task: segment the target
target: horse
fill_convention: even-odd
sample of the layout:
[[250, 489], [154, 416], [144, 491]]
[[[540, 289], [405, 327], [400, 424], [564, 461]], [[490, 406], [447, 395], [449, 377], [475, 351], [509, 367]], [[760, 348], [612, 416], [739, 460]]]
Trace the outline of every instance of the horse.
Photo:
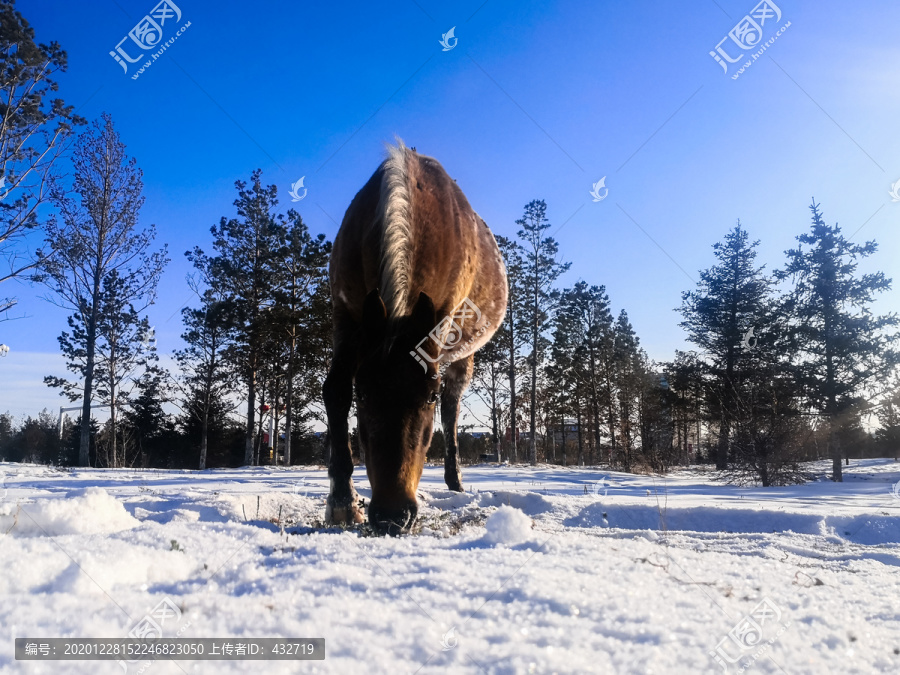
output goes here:
[[347, 422], [355, 387], [359, 439], [372, 492], [368, 510], [369, 525], [378, 533], [395, 535], [409, 532], [418, 514], [417, 490], [432, 437], [435, 409], [439, 400], [445, 442], [444, 477], [449, 490], [463, 492], [457, 435], [460, 401], [472, 378], [474, 353], [490, 339], [505, 317], [508, 291], [505, 265], [494, 236], [438, 161], [409, 148], [399, 139], [387, 148], [387, 157], [350, 203], [333, 244], [329, 267], [333, 315], [333, 357], [322, 389], [330, 435], [329, 492], [326, 502], [326, 523], [333, 525], [351, 525], [364, 522], [363, 510], [352, 481], [353, 463]]

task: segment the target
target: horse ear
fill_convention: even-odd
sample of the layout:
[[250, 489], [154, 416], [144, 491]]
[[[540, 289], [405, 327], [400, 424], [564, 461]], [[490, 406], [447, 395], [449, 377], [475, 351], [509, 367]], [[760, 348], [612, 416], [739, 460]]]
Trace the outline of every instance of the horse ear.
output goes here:
[[363, 309], [362, 325], [364, 337], [366, 341], [373, 340], [379, 340], [384, 336], [387, 320], [387, 315], [386, 308], [377, 288], [371, 291], [367, 296], [364, 302]]
[[415, 335], [424, 335], [431, 331], [436, 325], [436, 312], [434, 304], [431, 298], [425, 292], [421, 292], [410, 316], [410, 325]]

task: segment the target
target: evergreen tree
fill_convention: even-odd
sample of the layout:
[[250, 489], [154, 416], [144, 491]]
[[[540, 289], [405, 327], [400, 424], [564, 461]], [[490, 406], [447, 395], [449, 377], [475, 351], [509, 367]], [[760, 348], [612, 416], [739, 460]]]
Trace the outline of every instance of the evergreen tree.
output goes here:
[[187, 346], [174, 352], [174, 356], [180, 368], [179, 381], [184, 400], [184, 408], [188, 415], [194, 415], [198, 424], [199, 470], [207, 468], [207, 461], [210, 425], [216, 425], [215, 416], [216, 410], [225, 416], [231, 409], [224, 402], [227, 394], [231, 392], [234, 382], [234, 373], [226, 359], [226, 351], [234, 332], [234, 323], [231, 313], [231, 305], [217, 296], [214, 290], [208, 288], [201, 296], [201, 308], [182, 308], [182, 317], [186, 330], [181, 336]]
[[618, 417], [615, 380], [615, 363], [613, 322], [608, 297], [603, 286], [589, 286], [585, 281], [578, 281], [573, 288], [565, 289], [561, 294], [554, 320], [555, 330], [554, 343], [557, 347], [555, 355], [560, 357], [568, 375], [578, 384], [584, 387], [584, 394], [589, 402], [589, 410], [594, 438], [594, 447], [600, 448], [601, 414], [610, 439], [611, 454], [616, 454], [616, 429]]
[[683, 292], [680, 311], [684, 319], [679, 325], [688, 332], [688, 340], [699, 347], [709, 376], [709, 416], [719, 424], [719, 440], [716, 456], [716, 467], [723, 470], [727, 465], [731, 425], [738, 408], [736, 394], [741, 379], [746, 371], [748, 351], [745, 347], [745, 337], [754, 348], [768, 331], [772, 321], [770, 291], [771, 282], [763, 275], [763, 267], [755, 267], [757, 241], [751, 242], [747, 232], [738, 223], [722, 241], [713, 245], [717, 264], [701, 273], [696, 290]]
[[[95, 395], [95, 370], [103, 297], [112, 274], [122, 283], [126, 295], [123, 299], [139, 313], [155, 300], [157, 282], [167, 262], [166, 247], [152, 253], [150, 249], [155, 237], [155, 228], [138, 229], [138, 217], [143, 202], [141, 173], [133, 158], [128, 158], [110, 117], [104, 114], [101, 120], [80, 136], [74, 152], [74, 197], [59, 188], [53, 189], [52, 200], [62, 216], [62, 225], [53, 218], [47, 228], [49, 255], [43, 266], [56, 303], [75, 312], [74, 324], [80, 327], [69, 336], [78, 343], [73, 353], [78, 365], [74, 370], [70, 359], [69, 366], [83, 382], [81, 393], [83, 401], [79, 463], [83, 466], [89, 462], [90, 424], [90, 408]], [[55, 378], [47, 378], [49, 386], [60, 386]]]
[[494, 338], [507, 354], [506, 365], [508, 369], [509, 395], [509, 423], [511, 434], [511, 452], [510, 462], [518, 463], [518, 408], [520, 404], [517, 387], [517, 371], [520, 361], [520, 352], [527, 338], [527, 326], [524, 321], [524, 305], [528, 298], [525, 287], [525, 270], [524, 251], [519, 243], [498, 235], [496, 241], [503, 257], [507, 273], [508, 291], [507, 309], [503, 324], [498, 330]]
[[674, 458], [672, 443], [674, 435], [673, 401], [674, 397], [669, 387], [667, 374], [644, 363], [641, 369], [641, 386], [638, 399], [638, 424], [641, 440], [641, 456], [653, 471], [664, 473]]
[[[146, 318], [141, 319], [129, 300], [140, 295], [133, 286], [135, 280], [133, 276], [121, 276], [115, 269], [103, 278], [101, 295], [98, 299], [94, 338], [93, 398], [111, 409], [105, 446], [106, 453], [105, 464], [111, 467], [123, 465], [125, 458], [125, 448], [120, 445], [119, 410], [128, 403], [130, 393], [141, 376], [143, 369], [156, 362], [155, 342], [151, 338], [152, 331]], [[88, 328], [85, 324], [85, 314], [75, 313], [68, 320], [72, 332], [63, 332], [59, 338], [62, 352], [67, 361], [67, 368], [79, 378], [74, 381], [48, 375], [44, 380], [49, 386], [62, 389], [62, 393], [73, 401], [78, 399], [83, 391], [81, 382], [87, 370], [87, 356]]]
[[139, 292], [133, 287], [134, 277], [121, 277], [116, 269], [104, 278], [97, 327], [97, 360], [95, 374], [97, 378], [96, 394], [99, 401], [109, 407], [109, 466], [114, 467], [128, 465], [125, 444], [119, 445], [119, 433], [120, 409], [129, 404], [136, 385], [146, 374], [143, 370], [153, 368], [158, 360], [153, 332], [146, 317], [141, 318], [129, 299], [139, 296]]
[[[45, 44], [36, 44], [34, 30], [10, 0], [0, 1], [0, 51], [2, 55], [0, 85], [0, 195], [0, 258], [7, 264], [0, 274], [0, 282], [28, 276], [40, 262], [40, 254], [32, 256], [25, 250], [28, 235], [38, 226], [37, 212], [49, 200], [49, 188], [57, 177], [56, 165], [75, 126], [86, 123], [60, 98], [52, 98], [59, 87], [54, 77], [67, 69], [67, 55], [56, 41]], [[15, 297], [0, 298], [0, 313], [4, 313], [17, 303]]]
[[135, 457], [139, 459], [139, 466], [150, 467], [151, 458], [160, 457], [163, 443], [174, 432], [174, 424], [163, 408], [163, 403], [169, 398], [165, 383], [169, 380], [167, 371], [154, 364], [148, 367], [136, 382], [136, 391], [130, 402], [130, 409], [124, 413], [126, 426], [134, 442]]
[[614, 328], [614, 367], [616, 388], [618, 397], [619, 423], [620, 436], [624, 463], [626, 470], [631, 470], [636, 436], [635, 430], [639, 425], [641, 393], [647, 376], [645, 363], [647, 358], [641, 349], [639, 340], [624, 309], [618, 315]]
[[[546, 366], [546, 379], [554, 384], [551, 394], [551, 406], [556, 414], [560, 428], [564, 462], [568, 461], [567, 450], [566, 416], [580, 418], [582, 412], [580, 404], [587, 394], [586, 379], [583, 375], [587, 372], [583, 367], [584, 351], [584, 339], [579, 329], [577, 312], [570, 311], [569, 302], [572, 290], [567, 288], [563, 293], [561, 309], [554, 315], [554, 329], [549, 361]], [[579, 457], [578, 461], [583, 463], [583, 457]]]
[[840, 434], [842, 417], [852, 406], [856, 397], [868, 387], [888, 377], [898, 362], [898, 355], [893, 346], [898, 334], [885, 331], [898, 325], [896, 314], [873, 316], [870, 308], [876, 294], [890, 289], [891, 283], [882, 272], [857, 274], [858, 260], [871, 256], [877, 249], [877, 243], [853, 244], [843, 236], [839, 227], [826, 225], [818, 205], [814, 200], [810, 207], [812, 218], [810, 231], [796, 237], [801, 246], [787, 251], [788, 263], [775, 274], [779, 280], [791, 279], [793, 287], [785, 301], [785, 312], [789, 319], [789, 339], [798, 359], [797, 372], [808, 401], [826, 419], [828, 452], [832, 459], [833, 480], [842, 481]]
[[544, 235], [551, 225], [546, 217], [546, 203], [542, 200], [534, 200], [525, 206], [524, 216], [515, 222], [521, 228], [516, 234], [523, 243], [524, 255], [521, 313], [522, 325], [529, 326], [527, 339], [530, 347], [529, 363], [530, 369], [530, 461], [533, 466], [537, 462], [535, 435], [536, 431], [538, 370], [545, 350], [549, 342], [544, 335], [549, 323], [557, 297], [553, 290], [553, 285], [560, 275], [569, 269], [571, 263], [557, 263], [558, 245], [554, 238]]
[[490, 411], [491, 439], [491, 448], [496, 462], [501, 462], [500, 447], [504, 417], [502, 409], [509, 399], [508, 392], [508, 354], [501, 331], [506, 330], [504, 323], [490, 341], [475, 353], [472, 382], [470, 392], [477, 396]]
[[275, 310], [273, 339], [281, 346], [276, 356], [284, 367], [285, 441], [284, 448], [284, 464], [291, 465], [291, 433], [295, 425], [302, 426], [310, 420], [310, 403], [318, 398], [328, 370], [331, 347], [331, 325], [330, 286], [328, 282], [328, 268], [331, 246], [322, 233], [313, 238], [299, 213], [292, 209], [287, 213], [286, 223], [280, 228], [281, 244], [276, 253], [278, 280], [274, 288]]
[[676, 443], [681, 458], [686, 466], [693, 460], [690, 452], [692, 433], [699, 449], [700, 441], [700, 429], [702, 422], [702, 408], [706, 384], [704, 376], [705, 369], [696, 352], [676, 351], [675, 361], [666, 368], [671, 374], [670, 386], [676, 397], [674, 404], [676, 431]]
[[275, 185], [263, 186], [259, 169], [252, 173], [250, 183], [239, 180], [234, 183], [239, 195], [234, 202], [238, 218], [222, 217], [218, 225], [212, 227], [214, 256], [209, 256], [198, 246], [186, 254], [200, 272], [206, 285], [217, 290], [232, 306], [236, 338], [229, 355], [236, 365], [247, 391], [247, 410], [244, 463], [251, 466], [260, 441], [255, 442], [258, 377], [266, 342], [269, 316], [265, 310], [273, 305], [276, 274], [273, 263], [274, 254], [280, 246], [278, 222], [274, 211], [278, 203]]
[[900, 381], [896, 380], [876, 409], [876, 413], [880, 426], [876, 433], [876, 440], [883, 456], [892, 456], [896, 462], [900, 457]]

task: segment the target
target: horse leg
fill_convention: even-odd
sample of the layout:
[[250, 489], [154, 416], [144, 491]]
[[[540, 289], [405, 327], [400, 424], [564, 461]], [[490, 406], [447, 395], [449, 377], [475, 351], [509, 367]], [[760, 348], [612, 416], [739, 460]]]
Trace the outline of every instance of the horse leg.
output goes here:
[[457, 438], [457, 425], [461, 399], [470, 382], [473, 370], [474, 354], [450, 364], [445, 371], [443, 378], [444, 387], [441, 396], [441, 417], [446, 449], [445, 460], [445, 482], [450, 490], [462, 492], [463, 488], [459, 466], [459, 452]]
[[352, 401], [353, 380], [355, 365], [356, 345], [335, 339], [335, 353], [329, 373], [323, 386], [323, 395], [328, 421], [330, 441], [330, 459], [328, 471], [330, 480], [330, 490], [326, 502], [326, 523], [336, 525], [347, 525], [364, 522], [364, 515], [359, 506], [359, 499], [352, 482], [353, 463], [348, 428], [348, 417]]

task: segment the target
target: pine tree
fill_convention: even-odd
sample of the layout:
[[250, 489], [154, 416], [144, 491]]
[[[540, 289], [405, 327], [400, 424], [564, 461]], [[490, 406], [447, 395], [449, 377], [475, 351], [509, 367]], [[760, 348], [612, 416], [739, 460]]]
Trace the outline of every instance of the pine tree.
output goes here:
[[[187, 414], [196, 416], [199, 427], [199, 470], [207, 467], [209, 432], [216, 410], [224, 407], [223, 401], [234, 385], [234, 372], [226, 359], [226, 351], [233, 337], [234, 327], [230, 304], [218, 297], [213, 289], [207, 289], [201, 296], [201, 308], [182, 308], [182, 319], [186, 330], [181, 336], [186, 344], [185, 348], [175, 351], [174, 356], [180, 368], [179, 383]], [[225, 407], [223, 414], [227, 414], [229, 408]]]
[[[569, 301], [572, 293], [572, 289], [563, 290], [561, 307], [554, 317], [554, 327], [549, 361], [545, 367], [547, 380], [553, 383], [553, 390], [551, 396], [551, 404], [558, 417], [561, 430], [564, 460], [567, 464], [566, 415], [579, 418], [582, 413], [580, 404], [587, 392], [587, 386], [583, 365], [585, 346], [577, 311], [570, 311]], [[584, 458], [578, 457], [579, 463]]]
[[638, 426], [641, 394], [646, 377], [646, 356], [641, 349], [639, 340], [624, 309], [618, 315], [614, 328], [614, 376], [618, 399], [620, 437], [626, 470], [631, 470], [636, 435], [635, 430]]
[[551, 226], [546, 217], [546, 203], [542, 200], [534, 200], [525, 206], [523, 217], [515, 221], [521, 228], [517, 233], [524, 249], [523, 286], [521, 313], [522, 323], [529, 327], [528, 341], [531, 351], [529, 356], [530, 374], [530, 445], [529, 458], [532, 465], [537, 463], [535, 435], [536, 431], [538, 370], [545, 350], [549, 342], [544, 336], [557, 298], [552, 288], [559, 276], [569, 269], [571, 263], [557, 263], [558, 245], [553, 238], [544, 234]]
[[797, 354], [797, 371], [808, 401], [826, 419], [828, 454], [832, 457], [833, 480], [842, 481], [840, 434], [843, 416], [851, 407], [856, 397], [867, 387], [887, 378], [900, 359], [893, 346], [898, 334], [885, 331], [898, 325], [897, 315], [872, 316], [870, 308], [876, 294], [890, 289], [891, 281], [881, 272], [857, 274], [857, 261], [873, 255], [878, 247], [873, 240], [859, 246], [847, 240], [837, 225], [830, 226], [825, 223], [818, 205], [814, 200], [810, 207], [812, 218], [810, 231], [796, 237], [801, 246], [787, 251], [788, 263], [775, 274], [778, 280], [793, 280], [793, 287], [785, 301], [785, 314], [790, 317], [789, 334], [791, 345]]
[[666, 471], [674, 459], [672, 444], [674, 433], [674, 421], [673, 412], [674, 396], [670, 389], [668, 374], [661, 369], [645, 362], [642, 366], [640, 375], [641, 383], [638, 399], [638, 425], [641, 441], [641, 454], [644, 460], [654, 471], [662, 473]]
[[511, 463], [518, 463], [518, 406], [520, 405], [517, 386], [517, 371], [520, 361], [520, 353], [527, 337], [526, 326], [524, 322], [524, 304], [527, 300], [524, 272], [524, 251], [519, 243], [502, 236], [497, 236], [496, 241], [503, 257], [507, 273], [508, 291], [507, 311], [503, 323], [493, 338], [505, 351], [507, 356], [509, 403], [509, 423], [511, 434]]
[[763, 267], [755, 267], [757, 241], [751, 242], [747, 232], [738, 223], [723, 239], [712, 247], [718, 264], [701, 272], [697, 290], [682, 293], [681, 315], [685, 318], [679, 325], [688, 332], [688, 340], [699, 347], [710, 378], [709, 407], [710, 416], [718, 421], [719, 439], [716, 455], [716, 467], [722, 470], [727, 466], [731, 425], [738, 408], [736, 393], [742, 374], [739, 368], [747, 363], [747, 350], [744, 346], [746, 337], [753, 347], [763, 341], [771, 320], [770, 281], [763, 275]]
[[[0, 258], [8, 264], [0, 273], [0, 282], [29, 276], [40, 261], [40, 253], [34, 257], [26, 252], [27, 237], [39, 225], [37, 212], [49, 200], [49, 188], [57, 177], [56, 165], [66, 146], [75, 126], [86, 123], [61, 98], [53, 98], [58, 87], [55, 76], [67, 69], [67, 56], [58, 43], [37, 44], [33, 29], [11, 1], [0, 3], [0, 53], [2, 57], [0, 92], [0, 171]], [[0, 298], [0, 313], [4, 313], [17, 303], [15, 297]]]
[[232, 305], [236, 338], [229, 355], [238, 368], [247, 391], [247, 416], [245, 432], [245, 465], [251, 465], [258, 450], [259, 437], [255, 444], [258, 377], [266, 342], [269, 316], [265, 310], [271, 307], [274, 301], [273, 290], [276, 274], [273, 264], [273, 256], [279, 246], [278, 223], [274, 211], [278, 203], [275, 185], [262, 186], [260, 169], [252, 173], [250, 183], [239, 180], [234, 183], [239, 195], [234, 202], [238, 218], [222, 217], [218, 225], [212, 227], [214, 256], [208, 256], [199, 246], [185, 254], [199, 271], [207, 287], [214, 288]]
[[900, 380], [896, 379], [876, 410], [876, 415], [881, 426], [876, 432], [876, 439], [883, 456], [892, 456], [896, 462], [900, 458]]
[[120, 276], [117, 270], [113, 270], [104, 280], [97, 326], [97, 358], [96, 369], [97, 383], [96, 394], [98, 399], [110, 408], [109, 430], [109, 466], [114, 467], [127, 465], [125, 447], [119, 452], [119, 410], [130, 402], [130, 398], [145, 369], [154, 365], [158, 359], [152, 330], [146, 317], [141, 318], [129, 299], [138, 296], [134, 278]]
[[568, 352], [568, 374], [583, 385], [589, 405], [589, 414], [592, 421], [595, 448], [600, 448], [601, 411], [610, 440], [612, 456], [616, 454], [616, 431], [618, 415], [614, 369], [615, 365], [613, 320], [604, 286], [589, 286], [585, 281], [578, 281], [574, 287], [562, 291], [554, 321], [556, 328], [554, 342]]
[[151, 460], [162, 454], [160, 451], [164, 441], [174, 430], [173, 422], [163, 408], [163, 404], [168, 398], [167, 385], [169, 374], [162, 368], [154, 364], [147, 367], [135, 384], [135, 394], [131, 399], [129, 409], [124, 412], [125, 424], [134, 442], [136, 458], [139, 458], [139, 466], [146, 467], [151, 465]]
[[284, 464], [291, 465], [291, 437], [294, 426], [301, 426], [310, 419], [309, 405], [318, 397], [328, 371], [328, 357], [331, 351], [330, 288], [328, 281], [328, 268], [331, 246], [322, 233], [313, 238], [299, 213], [292, 209], [288, 212], [286, 221], [280, 228], [281, 244], [275, 254], [278, 278], [274, 291], [275, 308], [273, 338], [281, 347], [278, 357], [284, 366], [285, 441], [284, 448]]
[[[113, 269], [103, 280], [102, 294], [99, 300], [96, 326], [94, 380], [94, 399], [111, 410], [108, 424], [106, 465], [112, 467], [124, 465], [125, 453], [120, 444], [119, 412], [129, 401], [130, 394], [141, 377], [143, 370], [157, 361], [155, 343], [150, 337], [152, 333], [147, 318], [141, 319], [133, 306], [128, 301], [135, 293], [128, 278], [119, 276], [118, 271]], [[77, 313], [70, 316], [68, 320], [72, 332], [63, 332], [58, 339], [69, 370], [79, 377], [74, 381], [52, 376], [44, 377], [49, 386], [62, 389], [62, 393], [73, 401], [80, 397], [83, 385], [80, 380], [84, 377], [87, 361], [86, 339], [87, 333], [83, 315]]]
[[[128, 158], [110, 117], [104, 114], [89, 130], [80, 136], [74, 152], [74, 198], [60, 188], [54, 188], [52, 199], [63, 220], [62, 226], [53, 218], [47, 228], [48, 258], [42, 264], [56, 303], [75, 312], [80, 329], [70, 336], [79, 342], [75, 357], [80, 363], [75, 371], [83, 381], [82, 397], [83, 401], [79, 463], [83, 466], [89, 462], [90, 426], [90, 408], [94, 397], [95, 375], [101, 306], [108, 278], [114, 273], [128, 289], [125, 299], [139, 314], [155, 300], [156, 287], [163, 269], [168, 262], [166, 247], [154, 252], [150, 248], [155, 238], [155, 227], [138, 229], [139, 213], [143, 203], [141, 173], [133, 158]], [[58, 386], [51, 377], [47, 384]]]

